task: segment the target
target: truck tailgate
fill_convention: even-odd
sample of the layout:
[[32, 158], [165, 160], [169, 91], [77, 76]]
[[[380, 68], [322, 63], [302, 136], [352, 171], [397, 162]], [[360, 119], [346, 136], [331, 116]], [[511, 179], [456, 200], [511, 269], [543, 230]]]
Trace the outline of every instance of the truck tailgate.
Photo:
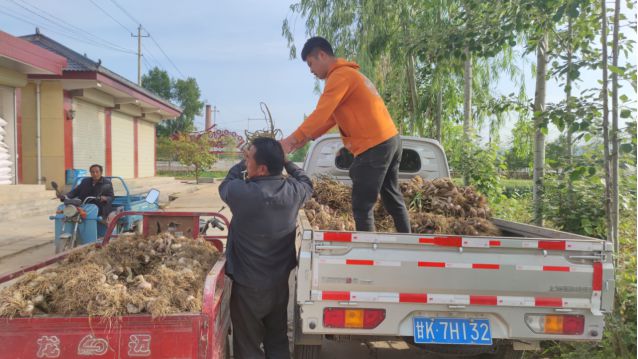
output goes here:
[[[416, 304], [419, 310], [437, 310], [449, 314], [452, 310], [485, 313], [496, 313], [504, 323], [508, 323], [505, 313], [515, 313], [521, 322], [524, 313], [541, 309], [551, 312], [586, 313], [588, 317], [600, 317], [595, 321], [602, 325], [602, 311], [611, 308], [612, 303], [603, 291], [603, 283], [613, 284], [613, 268], [610, 255], [605, 256], [606, 246], [603, 240], [566, 240], [505, 237], [470, 237], [460, 236], [312, 231], [305, 231], [300, 259], [298, 297], [310, 303], [330, 302], [340, 304], [370, 306], [388, 305], [393, 313], [410, 313], [397, 310], [396, 304]], [[394, 318], [403, 327], [409, 318]], [[503, 337], [509, 337], [507, 330], [502, 330]]]
[[[429, 294], [431, 302], [443, 302], [447, 304], [468, 304], [466, 296], [481, 296], [481, 298], [468, 298], [486, 303], [527, 306], [539, 306], [590, 308], [594, 274], [603, 269], [600, 263], [574, 258], [594, 255], [593, 248], [603, 243], [589, 243], [591, 250], [566, 251], [552, 248], [556, 241], [539, 241], [547, 246], [548, 250], [538, 249], [536, 240], [518, 239], [507, 239], [508, 242], [518, 242], [519, 248], [502, 247], [504, 239], [490, 239], [487, 247], [463, 247], [453, 242], [460, 242], [460, 237], [424, 237], [389, 235], [378, 235], [369, 242], [356, 240], [362, 235], [353, 234], [354, 241], [317, 241], [314, 246], [313, 291], [337, 292], [347, 290], [360, 293], [356, 299], [370, 301], [391, 301], [400, 299], [398, 294]], [[364, 293], [388, 292], [387, 296]], [[482, 238], [468, 239], [464, 240], [481, 242]], [[400, 244], [407, 240], [412, 240], [415, 244]], [[489, 246], [490, 240], [493, 244], [500, 242], [499, 246]], [[417, 295], [413, 300], [420, 300]]]

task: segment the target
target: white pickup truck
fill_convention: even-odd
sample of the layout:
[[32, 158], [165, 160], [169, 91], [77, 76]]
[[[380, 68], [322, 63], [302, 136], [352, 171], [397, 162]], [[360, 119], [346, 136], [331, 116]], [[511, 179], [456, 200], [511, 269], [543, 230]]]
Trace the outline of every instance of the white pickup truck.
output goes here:
[[[323, 338], [401, 337], [410, 343], [428, 350], [455, 356], [479, 355], [496, 358], [516, 358], [525, 350], [536, 350], [541, 340], [592, 341], [601, 340], [604, 328], [604, 314], [612, 311], [614, 296], [614, 271], [612, 263], [612, 245], [606, 241], [535, 226], [493, 219], [504, 235], [497, 237], [331, 231], [314, 230], [301, 210], [298, 227], [299, 265], [296, 277], [295, 324], [295, 358], [317, 358]], [[445, 153], [437, 141], [413, 137], [404, 137], [400, 179], [405, 180], [417, 175], [430, 179], [450, 176]], [[310, 175], [330, 175], [342, 181], [349, 181], [348, 170], [353, 158], [344, 149], [338, 135], [325, 135], [310, 147], [303, 169]]]

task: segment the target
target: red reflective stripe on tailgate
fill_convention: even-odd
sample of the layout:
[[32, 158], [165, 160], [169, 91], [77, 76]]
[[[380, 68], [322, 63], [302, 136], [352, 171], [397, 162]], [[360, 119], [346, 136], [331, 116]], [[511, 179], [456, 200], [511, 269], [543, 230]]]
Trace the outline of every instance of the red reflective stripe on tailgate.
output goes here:
[[479, 263], [475, 264], [472, 264], [472, 268], [475, 269], [500, 269], [500, 265], [498, 264], [484, 264]]
[[601, 291], [602, 289], [602, 281], [603, 283], [602, 276], [602, 263], [600, 262], [596, 262], [594, 263], [593, 264], [593, 275], [592, 286], [592, 290], [597, 291]]
[[501, 246], [501, 241], [497, 240], [492, 240], [490, 241], [489, 242], [489, 246], [494, 247]]
[[486, 296], [474, 295], [470, 295], [470, 304], [473, 305], [489, 305], [493, 306], [497, 305], [497, 297], [495, 296]]
[[374, 261], [372, 260], [363, 260], [347, 259], [346, 262], [347, 265], [374, 265]]
[[322, 300], [338, 300], [349, 301], [350, 299], [350, 292], [346, 291], [323, 291], [322, 294]]
[[456, 236], [451, 236], [447, 237], [422, 238], [419, 239], [419, 243], [424, 244], [430, 244], [439, 246], [460, 247], [462, 246], [462, 237]]
[[538, 249], [557, 250], [565, 250], [566, 248], [566, 242], [564, 241], [547, 241], [541, 240], [539, 241], [538, 242]]
[[399, 293], [399, 302], [406, 303], [427, 303], [427, 294], [415, 293]]
[[567, 266], [543, 266], [543, 271], [554, 271], [569, 272], [570, 270], [571, 269]]
[[351, 242], [352, 238], [352, 234], [351, 233], [335, 232], [324, 232], [323, 236], [323, 240], [326, 241], [350, 242]]
[[548, 298], [539, 297], [535, 298], [535, 306], [540, 307], [562, 307], [562, 299], [560, 298]]
[[419, 267], [436, 267], [443, 268], [445, 267], [445, 263], [443, 262], [425, 262], [419, 261], [418, 264]]

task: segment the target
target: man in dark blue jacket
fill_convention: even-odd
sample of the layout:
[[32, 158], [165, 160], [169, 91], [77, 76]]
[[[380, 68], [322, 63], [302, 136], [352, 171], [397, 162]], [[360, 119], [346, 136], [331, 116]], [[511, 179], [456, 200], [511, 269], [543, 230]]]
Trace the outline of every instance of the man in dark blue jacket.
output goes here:
[[60, 200], [76, 198], [78, 198], [83, 201], [88, 197], [97, 197], [92, 203], [97, 205], [99, 209], [99, 214], [103, 219], [105, 221], [112, 210], [111, 204], [114, 198], [114, 193], [111, 180], [102, 176], [103, 170], [102, 166], [97, 164], [92, 164], [89, 169], [91, 177], [83, 179], [80, 184], [64, 196], [60, 195]]
[[[290, 358], [287, 333], [287, 308], [289, 292], [288, 283], [290, 272], [296, 265], [295, 243], [297, 213], [312, 194], [312, 182], [298, 166], [286, 160], [282, 147], [277, 140], [262, 137], [254, 139], [244, 154], [244, 160], [232, 167], [219, 188], [220, 197], [230, 208], [232, 215], [228, 236], [226, 272], [233, 280], [230, 308], [234, 331], [233, 340], [235, 358]], [[284, 167], [289, 177], [281, 175]]]

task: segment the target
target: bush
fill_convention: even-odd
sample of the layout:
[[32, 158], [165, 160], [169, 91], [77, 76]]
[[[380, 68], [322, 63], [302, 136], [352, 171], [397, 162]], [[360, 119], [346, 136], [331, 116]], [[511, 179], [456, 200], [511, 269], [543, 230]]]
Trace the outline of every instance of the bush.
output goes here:
[[206, 136], [193, 137], [185, 135], [179, 135], [179, 137], [174, 141], [177, 157], [181, 164], [188, 166], [194, 166], [194, 173], [197, 184], [199, 182], [199, 178], [203, 171], [208, 170], [216, 160], [215, 154], [210, 153], [210, 142]]

